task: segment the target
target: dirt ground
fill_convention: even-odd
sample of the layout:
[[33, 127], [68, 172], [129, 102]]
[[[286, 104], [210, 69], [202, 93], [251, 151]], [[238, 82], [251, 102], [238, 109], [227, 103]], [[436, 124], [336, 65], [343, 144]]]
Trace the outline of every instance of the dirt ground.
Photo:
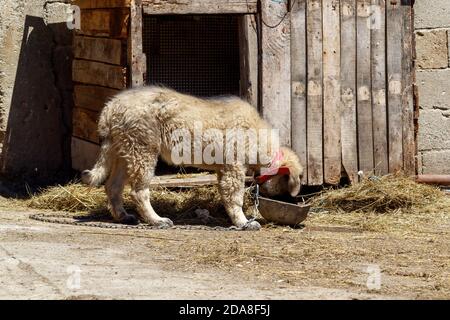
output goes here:
[[[312, 214], [301, 229], [267, 226], [259, 232], [169, 230], [116, 230], [45, 223], [28, 219], [34, 210], [11, 208], [6, 201], [0, 201], [0, 299], [403, 299], [450, 299], [450, 212], [426, 213], [407, 218], [402, 214], [387, 217], [323, 214]], [[387, 230], [382, 229], [387, 223], [392, 225]]]

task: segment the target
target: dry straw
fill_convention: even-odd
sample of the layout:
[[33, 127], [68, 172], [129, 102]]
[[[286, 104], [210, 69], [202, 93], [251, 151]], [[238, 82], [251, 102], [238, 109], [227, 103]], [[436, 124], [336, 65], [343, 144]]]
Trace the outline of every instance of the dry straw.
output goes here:
[[[191, 219], [196, 219], [195, 209], [207, 209], [213, 219], [222, 221], [215, 221], [226, 224], [226, 216], [217, 186], [203, 186], [205, 187], [185, 188], [170, 188], [158, 187], [151, 190], [151, 197], [152, 205], [159, 214], [187, 222]], [[31, 195], [29, 200], [27, 200], [27, 204], [30, 208], [57, 211], [63, 211], [75, 213], [99, 213], [107, 211], [107, 198], [103, 187], [97, 188], [93, 188], [77, 183], [73, 183], [64, 186], [60, 185], [44, 189], [36, 194]], [[135, 207], [129, 193], [130, 189], [126, 189], [124, 193], [124, 204], [127, 209], [133, 211]], [[247, 188], [244, 209], [249, 209], [252, 204], [250, 190]]]
[[[410, 208], [424, 208], [431, 209], [435, 206], [440, 206], [449, 199], [439, 188], [420, 184], [405, 176], [399, 175], [389, 175], [382, 177], [370, 178], [346, 188], [327, 190], [311, 199], [311, 203], [316, 210], [355, 212], [366, 212], [387, 213]], [[225, 214], [217, 186], [204, 186], [206, 187], [168, 189], [161, 187], [156, 188], [151, 191], [152, 203], [156, 211], [164, 215], [172, 216], [181, 215], [194, 212], [197, 208], [206, 209], [213, 215], [224, 218]], [[47, 209], [56, 211], [79, 212], [90, 212], [105, 211], [107, 207], [106, 195], [103, 188], [92, 188], [76, 183], [70, 185], [51, 187], [31, 196], [27, 203], [31, 207], [37, 209]], [[129, 189], [124, 192], [125, 206], [129, 209], [135, 209], [129, 194]], [[251, 208], [252, 201], [249, 189], [247, 189], [245, 200], [245, 209]]]
[[437, 187], [415, 183], [414, 179], [398, 174], [396, 175], [388, 175], [381, 177], [376, 177], [366, 178], [361, 182], [346, 188], [325, 191], [311, 200], [312, 205], [318, 209], [351, 212], [365, 212], [388, 213], [403, 209], [431, 207], [438, 204], [442, 200], [447, 200], [446, 195]]

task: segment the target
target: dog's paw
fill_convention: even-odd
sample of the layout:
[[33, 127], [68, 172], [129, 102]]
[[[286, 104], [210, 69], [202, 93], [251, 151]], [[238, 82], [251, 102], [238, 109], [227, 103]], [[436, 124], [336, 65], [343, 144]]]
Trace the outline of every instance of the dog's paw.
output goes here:
[[242, 230], [251, 231], [257, 231], [261, 229], [261, 226], [259, 222], [253, 220], [246, 223], [242, 228]]
[[156, 222], [154, 225], [155, 226], [160, 227], [158, 228], [165, 229], [170, 228], [174, 226], [174, 224], [171, 219], [165, 218], [161, 218], [161, 220]]
[[89, 185], [91, 184], [92, 180], [92, 175], [90, 170], [84, 170], [81, 174], [81, 179], [84, 184]]

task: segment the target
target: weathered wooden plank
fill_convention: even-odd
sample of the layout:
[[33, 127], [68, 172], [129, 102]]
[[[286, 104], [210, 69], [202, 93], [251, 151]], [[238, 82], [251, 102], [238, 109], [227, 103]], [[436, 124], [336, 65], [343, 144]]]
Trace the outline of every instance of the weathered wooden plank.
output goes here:
[[72, 137], [71, 146], [72, 168], [81, 172], [87, 169], [91, 169], [94, 165], [97, 159], [100, 150], [100, 146], [96, 144], [88, 142], [78, 138]]
[[307, 126], [306, 117], [307, 113], [306, 104], [306, 94], [307, 80], [306, 57], [306, 1], [300, 1], [292, 7], [291, 16], [291, 60], [292, 96], [292, 145], [293, 149], [299, 157], [300, 161], [304, 168], [304, 173], [302, 179], [302, 184], [307, 184], [308, 173], [307, 150]]
[[291, 146], [291, 88], [289, 84], [291, 80], [290, 20], [287, 16], [287, 9], [286, 2], [274, 2], [270, 0], [263, 0], [261, 3], [261, 17], [264, 22], [262, 26], [262, 41], [261, 45], [262, 55], [261, 61], [262, 65], [262, 100], [261, 111], [263, 116], [274, 128], [279, 130], [280, 134], [280, 144], [287, 146]]
[[97, 86], [79, 85], [74, 85], [74, 104], [79, 107], [90, 110], [96, 112], [100, 112], [103, 108], [108, 100], [110, 99], [120, 91], [118, 90]]
[[72, 4], [77, 6], [81, 8], [82, 9], [89, 9], [108, 8], [112, 8], [129, 7], [130, 5], [131, 0], [72, 0]]
[[159, 15], [157, 14], [241, 14], [256, 13], [258, 0], [192, 0], [188, 1], [184, 0], [143, 0], [144, 12], [147, 14]]
[[73, 132], [73, 136], [95, 143], [99, 144], [99, 138], [97, 130], [98, 126], [97, 124], [99, 113], [84, 109], [77, 107], [73, 108], [72, 116]]
[[307, 67], [308, 71], [307, 84], [307, 135], [308, 157], [308, 185], [323, 185], [323, 132], [322, 128], [323, 124], [323, 93], [322, 86], [323, 56], [322, 52], [323, 48], [322, 37], [322, 5], [321, 0], [311, 0], [307, 2]]
[[131, 20], [130, 25], [130, 38], [128, 42], [129, 46], [129, 61], [131, 77], [131, 87], [140, 87], [144, 85], [144, 76], [147, 71], [146, 68], [146, 58], [143, 52], [143, 28], [142, 5], [142, 0], [131, 0], [131, 4], [130, 17]]
[[124, 52], [122, 46], [122, 41], [117, 39], [97, 38], [81, 36], [74, 36], [73, 47], [74, 57], [78, 59], [82, 59], [95, 61], [118, 65], [122, 65], [127, 60], [124, 57]]
[[387, 118], [386, 93], [386, 39], [385, 35], [386, 31], [385, 13], [386, 5], [385, 0], [372, 0], [372, 4], [370, 12], [371, 37], [372, 67], [372, 86], [373, 108], [373, 130], [374, 152], [374, 157], [375, 173], [379, 175], [384, 175], [388, 173], [388, 161]]
[[115, 66], [102, 63], [83, 60], [73, 60], [73, 74], [72, 78], [74, 82], [78, 82], [84, 84], [97, 85], [117, 89], [122, 89], [126, 88], [127, 81], [126, 72], [126, 68], [119, 66]]
[[413, 34], [414, 30], [412, 18], [413, 17], [411, 0], [408, 0], [403, 3], [402, 9], [403, 13], [403, 42], [402, 40], [403, 46], [402, 59], [403, 63], [402, 70], [403, 90], [402, 95], [403, 123], [403, 160], [404, 170], [407, 175], [415, 175], [415, 158], [416, 152], [414, 130], [414, 122], [413, 75], [414, 71], [413, 60]]
[[357, 82], [358, 98], [357, 111], [358, 139], [359, 169], [368, 174], [374, 170], [373, 128], [371, 85], [371, 51], [370, 46], [371, 42], [371, 38], [369, 26], [369, 14], [370, 0], [357, 0]]
[[[415, 61], [417, 60], [416, 43], [415, 33], [413, 31], [412, 36], [412, 62], [413, 60], [412, 69], [412, 85], [413, 115], [414, 137], [414, 141], [415, 147], [414, 145], [415, 165], [415, 173], [420, 174], [419, 169], [423, 166], [419, 165], [418, 144], [419, 122], [420, 111], [419, 106], [419, 94], [417, 82], [416, 71], [416, 65]], [[411, 7], [411, 24], [414, 28], [415, 24], [415, 14], [414, 1]]]
[[[218, 183], [217, 176], [212, 174], [206, 175], [196, 175], [187, 177], [183, 177], [178, 175], [170, 175], [156, 176], [150, 181], [150, 186], [171, 188], [172, 187], [178, 188], [179, 187], [187, 187], [185, 188], [193, 187], [211, 185], [215, 185]], [[245, 177], [245, 182], [249, 183], [254, 182], [254, 178], [249, 176]]]
[[244, 15], [239, 18], [239, 24], [240, 58], [241, 81], [240, 86], [240, 96], [245, 99], [256, 108], [258, 107], [258, 52], [257, 27], [255, 15]]
[[116, 9], [109, 9], [87, 10], [81, 10], [81, 15], [80, 20], [82, 29], [76, 30], [77, 34], [83, 35], [114, 38], [125, 39], [128, 37], [128, 26], [130, 11], [128, 8], [120, 8]]
[[403, 169], [403, 148], [402, 101], [402, 54], [399, 54], [403, 51], [402, 40], [402, 23], [403, 15], [400, 1], [387, 1], [387, 13], [386, 17], [387, 33], [387, 60], [388, 98], [388, 116], [389, 160], [389, 172], [393, 173]]
[[324, 103], [323, 108], [324, 130], [324, 182], [328, 184], [336, 185], [340, 182], [341, 172], [341, 135], [340, 118], [341, 96], [340, 61], [341, 52], [340, 43], [340, 9], [339, 0], [323, 0], [323, 87]]
[[357, 135], [356, 110], [356, 100], [357, 98], [356, 87], [356, 5], [355, 0], [341, 0], [341, 48], [342, 52], [341, 59], [341, 74], [342, 100], [341, 117], [342, 163], [343, 168], [351, 182], [357, 182], [358, 162]]

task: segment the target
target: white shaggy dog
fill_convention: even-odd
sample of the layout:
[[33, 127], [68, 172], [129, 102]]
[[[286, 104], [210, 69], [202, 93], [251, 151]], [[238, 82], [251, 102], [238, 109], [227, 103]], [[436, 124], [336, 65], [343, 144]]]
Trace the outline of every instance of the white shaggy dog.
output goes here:
[[[99, 134], [102, 140], [100, 155], [93, 169], [84, 171], [82, 175], [83, 182], [92, 186], [100, 184], [107, 179], [106, 190], [112, 215], [116, 221], [124, 223], [137, 223], [136, 218], [126, 212], [123, 206], [122, 194], [125, 184], [130, 183], [132, 190], [131, 194], [141, 219], [148, 224], [169, 227], [173, 225], [170, 219], [160, 217], [151, 206], [149, 186], [159, 157], [169, 164], [174, 164], [173, 155], [178, 152], [182, 143], [173, 140], [176, 130], [195, 135], [195, 123], [201, 123], [203, 129], [214, 133], [208, 138], [197, 139], [192, 142], [192, 148], [200, 147], [204, 151], [213, 136], [230, 129], [255, 130], [271, 130], [269, 124], [261, 118], [255, 108], [237, 97], [202, 99], [179, 93], [166, 88], [153, 86], [121, 92], [107, 103], [101, 114], [99, 122]], [[220, 192], [224, 206], [234, 225], [240, 228], [253, 230], [261, 228], [258, 222], [248, 220], [242, 210], [245, 186], [245, 177], [247, 170], [258, 171], [262, 168], [270, 165], [270, 160], [264, 162], [259, 160], [255, 163], [248, 163], [248, 155], [243, 159], [235, 156], [231, 162], [215, 163], [204, 161], [190, 163], [186, 161], [182, 165], [217, 171]], [[274, 176], [267, 184], [268, 189], [277, 194], [288, 192], [294, 197], [300, 192], [300, 177], [303, 170], [298, 158], [290, 148], [280, 148], [274, 151], [272, 144], [268, 142], [268, 155], [278, 155], [279, 165], [289, 169], [289, 176]], [[250, 142], [246, 141], [246, 147], [250, 147]], [[191, 141], [184, 137], [184, 143]]]

